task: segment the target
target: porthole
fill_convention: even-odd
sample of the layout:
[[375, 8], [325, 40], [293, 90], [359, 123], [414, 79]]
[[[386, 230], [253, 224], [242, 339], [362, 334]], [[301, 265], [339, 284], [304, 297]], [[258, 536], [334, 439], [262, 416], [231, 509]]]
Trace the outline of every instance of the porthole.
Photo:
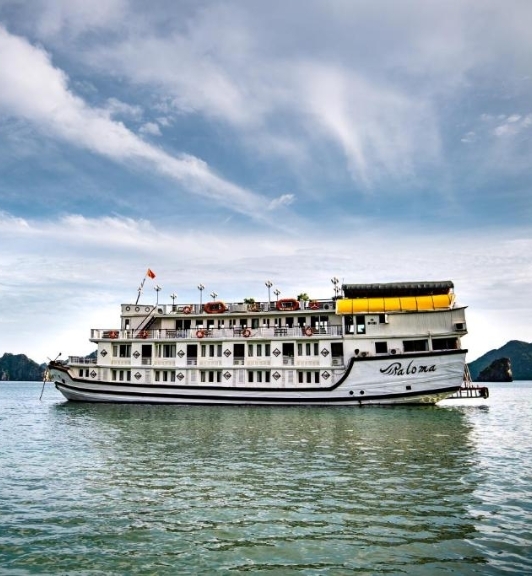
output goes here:
[[360, 395], [364, 395], [365, 393], [362, 389], [359, 393]]

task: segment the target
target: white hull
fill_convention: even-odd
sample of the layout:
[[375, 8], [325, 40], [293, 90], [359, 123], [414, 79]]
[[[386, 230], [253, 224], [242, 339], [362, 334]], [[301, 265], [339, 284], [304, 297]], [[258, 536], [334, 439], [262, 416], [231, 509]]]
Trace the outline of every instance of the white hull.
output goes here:
[[302, 406], [322, 405], [347, 406], [408, 404], [434, 404], [452, 394], [462, 385], [466, 350], [452, 350], [448, 351], [351, 359], [344, 373], [332, 385], [285, 387], [277, 387], [273, 384], [261, 387], [256, 383], [237, 386], [226, 386], [219, 384], [185, 385], [173, 384], [142, 384], [98, 381], [72, 376], [68, 368], [58, 363], [51, 363], [49, 370], [56, 387], [68, 400], [90, 402], [173, 404], [208, 404]]

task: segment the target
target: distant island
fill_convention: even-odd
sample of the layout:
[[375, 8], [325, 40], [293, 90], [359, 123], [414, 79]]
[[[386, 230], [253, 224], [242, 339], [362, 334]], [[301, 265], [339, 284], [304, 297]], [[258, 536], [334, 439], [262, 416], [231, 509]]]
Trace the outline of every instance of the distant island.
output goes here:
[[0, 381], [42, 381], [46, 368], [46, 364], [38, 364], [23, 354], [16, 354], [5, 353], [0, 359]]
[[[491, 350], [468, 365], [473, 381], [502, 381], [517, 380], [532, 380], [532, 343], [512, 340], [500, 348]], [[0, 381], [42, 381], [47, 364], [38, 364], [23, 354], [4, 353], [0, 360]]]
[[514, 380], [532, 380], [532, 343], [528, 343], [516, 340], [512, 340], [500, 348], [491, 350], [476, 360], [468, 364], [473, 381], [507, 381], [503, 378], [498, 378], [489, 380], [481, 373], [491, 367], [500, 374], [504, 374], [504, 366], [508, 360], [507, 366]]

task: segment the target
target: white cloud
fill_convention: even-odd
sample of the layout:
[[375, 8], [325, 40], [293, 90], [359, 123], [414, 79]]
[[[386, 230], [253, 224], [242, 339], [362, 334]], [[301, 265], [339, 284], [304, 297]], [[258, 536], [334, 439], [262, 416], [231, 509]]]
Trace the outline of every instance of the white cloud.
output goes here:
[[53, 37], [63, 34], [79, 34], [85, 31], [103, 27], [107, 28], [120, 22], [127, 10], [128, 0], [92, 0], [88, 2], [84, 0], [33, 0], [31, 9], [40, 11], [40, 17], [38, 21], [38, 33], [45, 38]]
[[117, 161], [139, 160], [153, 167], [161, 174], [166, 175], [180, 182], [189, 191], [219, 203], [229, 210], [264, 220], [260, 207], [264, 202], [261, 197], [214, 174], [204, 162], [190, 155], [183, 155], [179, 158], [171, 156], [160, 149], [149, 145], [119, 122], [110, 120], [106, 110], [89, 107], [84, 101], [69, 91], [67, 77], [63, 72], [52, 66], [49, 56], [43, 51], [30, 45], [26, 40], [8, 33], [4, 28], [0, 26], [0, 84], [3, 88], [0, 92], [0, 111], [29, 120], [39, 127], [47, 134], [52, 134], [80, 147], [85, 148]]
[[153, 122], [147, 122], [140, 127], [139, 131], [143, 134], [145, 134], [153, 136], [161, 136], [161, 131], [158, 124]]
[[292, 194], [284, 194], [279, 197], [272, 200], [269, 204], [268, 209], [270, 210], [274, 210], [282, 206], [287, 206], [293, 203], [296, 197]]
[[109, 113], [110, 117], [123, 116], [132, 118], [138, 120], [142, 117], [143, 113], [142, 108], [137, 105], [131, 105], [127, 103], [121, 101], [116, 98], [112, 97], [107, 99], [105, 108]]
[[504, 121], [493, 129], [493, 133], [495, 136], [502, 137], [515, 136], [532, 125], [532, 114], [528, 114], [524, 117], [518, 114], [511, 114], [513, 115], [499, 117], [499, 119]]

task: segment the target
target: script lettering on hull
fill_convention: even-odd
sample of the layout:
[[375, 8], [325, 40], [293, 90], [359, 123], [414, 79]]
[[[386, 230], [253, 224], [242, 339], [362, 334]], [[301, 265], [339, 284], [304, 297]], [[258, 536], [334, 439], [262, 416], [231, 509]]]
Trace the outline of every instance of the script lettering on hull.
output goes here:
[[436, 365], [414, 365], [412, 360], [408, 365], [404, 366], [402, 362], [395, 361], [388, 366], [379, 370], [382, 374], [394, 376], [414, 375], [417, 373], [427, 373], [436, 371]]

